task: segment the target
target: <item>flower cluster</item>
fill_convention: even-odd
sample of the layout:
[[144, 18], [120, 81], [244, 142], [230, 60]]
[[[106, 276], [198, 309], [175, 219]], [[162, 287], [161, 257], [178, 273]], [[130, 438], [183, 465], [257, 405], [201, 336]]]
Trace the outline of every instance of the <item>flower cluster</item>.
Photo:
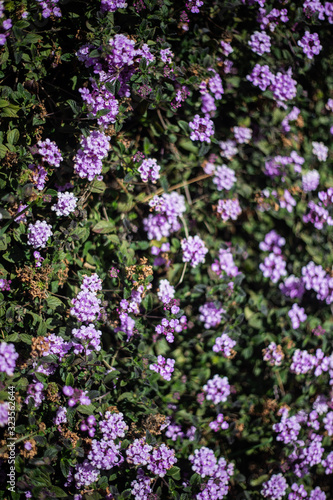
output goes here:
[[284, 358], [284, 354], [280, 345], [276, 345], [276, 343], [275, 342], [271, 342], [268, 346], [268, 347], [262, 350], [263, 355], [263, 359], [268, 362], [272, 366], [280, 366]]
[[221, 353], [224, 357], [229, 358], [233, 356], [235, 352], [233, 349], [236, 345], [236, 341], [232, 340], [226, 333], [224, 333], [219, 337], [215, 338], [215, 343], [212, 349], [214, 352]]
[[55, 142], [47, 138], [45, 141], [39, 141], [37, 144], [38, 148], [38, 152], [43, 158], [43, 160], [51, 166], [59, 167], [62, 160], [63, 159], [59, 149]]
[[225, 402], [230, 394], [230, 387], [229, 382], [227, 377], [221, 377], [216, 374], [212, 379], [208, 380], [207, 384], [203, 385], [203, 390], [206, 394], [206, 399], [213, 402], [214, 404], [218, 404], [221, 402]]
[[264, 32], [260, 32], [256, 31], [256, 32], [252, 34], [249, 42], [248, 43], [251, 48], [251, 50], [259, 55], [263, 55], [265, 53], [269, 53], [271, 49], [271, 39], [269, 35], [268, 35]]
[[82, 325], [79, 329], [73, 329], [72, 332], [73, 337], [81, 342], [81, 344], [75, 344], [74, 348], [74, 352], [77, 354], [83, 351], [87, 355], [94, 351], [101, 351], [100, 338], [102, 334], [101, 330], [96, 330], [92, 323], [87, 326]]
[[155, 239], [159, 241], [164, 237], [170, 236], [170, 234], [179, 230], [181, 226], [178, 219], [186, 210], [184, 197], [175, 192], [169, 194], [165, 192], [161, 197], [155, 196], [149, 203], [152, 208], [154, 208], [157, 213], [156, 215], [151, 214], [143, 220], [143, 225], [146, 232], [147, 230], [149, 240]]
[[151, 364], [149, 365], [149, 369], [154, 371], [160, 374], [164, 380], [169, 381], [171, 380], [171, 374], [173, 373], [175, 361], [174, 360], [169, 358], [165, 358], [161, 355], [160, 354], [157, 358], [157, 363]]
[[103, 162], [101, 161], [108, 155], [110, 137], [106, 136], [104, 133], [96, 131], [92, 131], [88, 137], [81, 136], [80, 147], [75, 158], [74, 169], [77, 174], [82, 178], [86, 178], [90, 181], [94, 180], [95, 176], [99, 177], [102, 171]]
[[322, 48], [322, 46], [320, 43], [319, 37], [317, 33], [309, 34], [311, 33], [307, 30], [302, 38], [302, 39], [297, 42], [299, 46], [303, 49], [303, 53], [307, 56], [308, 59], [312, 59], [314, 55], [318, 55]]
[[48, 224], [45, 220], [43, 221], [38, 220], [35, 224], [29, 224], [28, 229], [28, 245], [32, 245], [34, 249], [41, 248], [45, 248], [49, 239], [53, 234], [52, 230], [52, 226]]
[[183, 262], [190, 262], [191, 267], [196, 267], [200, 263], [205, 263], [205, 256], [208, 251], [204, 243], [198, 235], [193, 236], [195, 237], [189, 236], [188, 238], [181, 241], [181, 245], [183, 252]]
[[211, 267], [212, 271], [216, 273], [221, 278], [224, 274], [230, 277], [234, 277], [239, 274], [238, 268], [234, 263], [233, 256], [230, 248], [227, 249], [221, 248], [218, 255], [218, 261], [216, 258]]
[[225, 222], [226, 222], [231, 219], [232, 220], [237, 220], [238, 217], [242, 212], [239, 202], [237, 198], [233, 199], [228, 199], [220, 200], [218, 201], [217, 212], [221, 215], [221, 219]]
[[217, 307], [214, 302], [209, 302], [199, 307], [199, 320], [203, 322], [206, 329], [213, 328], [217, 326], [221, 323], [221, 317], [225, 310], [221, 307]]
[[192, 130], [190, 137], [192, 141], [199, 140], [197, 141], [211, 143], [211, 138], [214, 134], [213, 122], [207, 117], [201, 117], [197, 114], [194, 118], [192, 122], [189, 122], [189, 126]]
[[158, 180], [160, 176], [159, 172], [161, 168], [157, 163], [157, 159], [145, 159], [143, 161], [138, 169], [139, 174], [140, 173], [142, 181], [144, 182], [148, 182], [148, 179], [149, 180], [154, 183]]
[[0, 342], [0, 372], [5, 372], [9, 376], [13, 376], [16, 364], [16, 361], [20, 355], [16, 352], [14, 344], [4, 342]]
[[51, 210], [55, 211], [57, 216], [67, 216], [75, 210], [77, 202], [78, 199], [74, 196], [74, 194], [67, 191], [63, 193], [59, 192], [58, 195], [58, 202], [54, 205], [51, 208]]
[[[105, 128], [111, 123], [115, 123], [119, 110], [119, 102], [111, 92], [103, 85], [98, 86], [95, 80], [91, 79], [92, 92], [87, 87], [79, 89], [82, 99], [82, 100], [86, 102], [90, 113], [92, 117], [97, 117], [97, 123]], [[103, 110], [103, 114], [98, 113]]]

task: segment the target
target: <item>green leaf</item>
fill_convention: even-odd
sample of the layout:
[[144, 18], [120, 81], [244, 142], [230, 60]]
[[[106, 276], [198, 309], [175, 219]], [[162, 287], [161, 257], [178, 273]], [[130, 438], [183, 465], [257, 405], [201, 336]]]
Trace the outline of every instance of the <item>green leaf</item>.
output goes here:
[[102, 194], [105, 190], [106, 188], [106, 184], [102, 181], [100, 181], [94, 180], [91, 188], [91, 192], [96, 193]]
[[68, 386], [74, 386], [74, 377], [72, 373], [70, 373], [66, 376], [65, 385]]
[[167, 474], [172, 477], [176, 480], [180, 480], [180, 468], [176, 466], [174, 466], [170, 469], [169, 469]]
[[115, 227], [113, 222], [109, 221], [99, 221], [92, 229], [92, 231], [99, 234], [107, 234], [114, 231]]
[[20, 339], [19, 339], [20, 341], [30, 345], [32, 342], [32, 337], [30, 335], [26, 334], [20, 334]]
[[95, 409], [94, 405], [92, 404], [88, 405], [79, 405], [77, 408], [77, 410], [81, 413], [85, 415], [91, 415], [94, 413]]
[[20, 135], [18, 130], [17, 129], [13, 129], [7, 133], [7, 140], [8, 144], [12, 144], [10, 145], [16, 144], [19, 139], [19, 137]]
[[62, 307], [64, 305], [62, 301], [58, 298], [53, 296], [51, 296], [46, 299], [47, 304], [50, 309], [54, 310], [58, 307]]

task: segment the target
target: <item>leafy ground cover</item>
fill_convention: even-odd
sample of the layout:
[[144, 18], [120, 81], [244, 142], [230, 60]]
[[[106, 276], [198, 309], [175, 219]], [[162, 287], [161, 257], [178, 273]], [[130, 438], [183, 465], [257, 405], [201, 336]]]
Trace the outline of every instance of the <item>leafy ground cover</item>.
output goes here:
[[333, 109], [332, 46], [333, 2], [252, 0], [173, 2], [169, 0], [41, 0], [29, 1], [0, 1], [0, 218], [0, 461], [0, 498], [149, 499], [220, 499], [323, 500], [332, 498], [333, 372], [332, 333], [333, 278], [332, 227], [333, 186], [332, 159]]

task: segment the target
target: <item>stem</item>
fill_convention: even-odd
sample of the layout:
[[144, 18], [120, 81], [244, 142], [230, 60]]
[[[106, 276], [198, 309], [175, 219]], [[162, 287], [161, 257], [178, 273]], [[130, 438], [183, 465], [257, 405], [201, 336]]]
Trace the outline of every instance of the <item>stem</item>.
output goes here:
[[[187, 186], [190, 184], [194, 183], [212, 176], [209, 174], [202, 174], [192, 179], [182, 182], [168, 189], [168, 192]], [[147, 202], [155, 196], [157, 196], [163, 193], [165, 189], [161, 188], [154, 192], [154, 193], [147, 196], [143, 201], [143, 204]]]

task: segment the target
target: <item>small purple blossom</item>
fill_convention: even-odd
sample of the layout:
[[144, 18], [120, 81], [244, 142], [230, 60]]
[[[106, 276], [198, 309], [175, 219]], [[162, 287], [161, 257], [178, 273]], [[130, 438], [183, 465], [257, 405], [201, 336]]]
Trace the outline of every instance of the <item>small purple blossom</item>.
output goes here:
[[5, 372], [9, 376], [13, 376], [16, 364], [16, 361], [20, 355], [16, 352], [14, 344], [4, 342], [0, 342], [0, 372]]
[[47, 162], [51, 166], [59, 167], [62, 160], [63, 159], [59, 149], [55, 142], [47, 138], [45, 141], [40, 141], [37, 143], [38, 149], [38, 153], [43, 157], [43, 161]]
[[227, 377], [221, 377], [216, 374], [212, 379], [208, 380], [207, 384], [203, 386], [203, 390], [206, 394], [206, 399], [213, 402], [214, 404], [218, 404], [227, 400], [227, 398], [230, 394], [230, 385]]
[[45, 220], [43, 221], [38, 220], [35, 224], [29, 224], [28, 229], [28, 245], [32, 245], [34, 249], [41, 248], [45, 248], [49, 239], [53, 234], [52, 230], [52, 226], [48, 224]]
[[319, 37], [317, 33], [309, 34], [311, 33], [307, 30], [301, 40], [300, 40], [296, 43], [303, 49], [303, 53], [307, 56], [308, 59], [312, 59], [314, 55], [318, 55], [322, 48], [322, 46], [320, 43]]
[[189, 126], [192, 130], [190, 137], [192, 141], [198, 140], [198, 141], [210, 143], [211, 141], [210, 137], [214, 135], [213, 121], [206, 117], [201, 118], [197, 113], [194, 118], [192, 122], [189, 122]]
[[205, 263], [205, 256], [208, 251], [204, 243], [198, 235], [193, 236], [195, 237], [189, 236], [188, 238], [181, 241], [181, 245], [183, 252], [183, 256], [182, 258], [183, 262], [190, 262], [191, 267], [195, 268], [199, 263]]
[[143, 182], [148, 182], [149, 179], [152, 183], [154, 183], [159, 179], [160, 175], [159, 173], [161, 168], [157, 163], [157, 159], [145, 159], [143, 161], [138, 169], [138, 171], [140, 174], [141, 178]]
[[269, 35], [268, 35], [264, 32], [260, 32], [256, 31], [256, 32], [252, 34], [250, 40], [248, 44], [251, 48], [251, 50], [259, 55], [263, 55], [265, 53], [269, 53], [271, 49], [271, 39]]
[[157, 358], [157, 363], [149, 365], [149, 369], [154, 371], [160, 374], [164, 380], [170, 381], [171, 380], [171, 376], [174, 370], [174, 368], [175, 360], [169, 358], [165, 358], [161, 355], [160, 354]]

